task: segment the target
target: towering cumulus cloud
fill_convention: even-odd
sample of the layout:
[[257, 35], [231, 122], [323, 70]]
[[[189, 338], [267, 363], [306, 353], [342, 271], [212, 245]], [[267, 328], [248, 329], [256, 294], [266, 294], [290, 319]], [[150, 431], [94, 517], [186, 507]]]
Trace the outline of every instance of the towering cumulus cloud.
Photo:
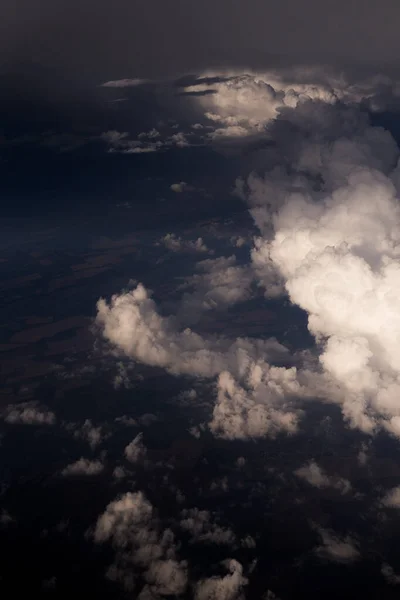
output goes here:
[[[339, 105], [324, 106], [319, 102], [309, 101], [283, 115], [294, 125], [294, 139], [298, 148], [292, 153], [291, 170], [267, 173], [263, 178], [252, 175], [244, 186], [240, 181], [238, 191], [249, 199], [255, 221], [261, 232], [252, 253], [253, 262], [268, 295], [269, 283], [274, 291], [278, 279], [292, 301], [308, 313], [308, 326], [320, 349], [320, 365], [327, 378], [336, 386], [335, 399], [342, 403], [344, 414], [352, 425], [370, 433], [380, 424], [400, 435], [400, 362], [399, 358], [400, 340], [400, 210], [395, 185], [398, 170], [391, 171], [395, 164], [397, 149], [389, 133], [379, 128], [372, 128], [351, 108]], [[321, 136], [321, 118], [334, 112], [336, 118], [327, 119]], [[286, 140], [276, 136], [277, 145], [286, 146]], [[279, 135], [278, 119], [272, 128]]]
[[[106, 338], [133, 359], [164, 368], [173, 373], [217, 378], [217, 397], [210, 429], [216, 434], [232, 439], [274, 434], [281, 430], [291, 433], [296, 430], [299, 414], [292, 401], [319, 396], [324, 401], [339, 403], [349, 424], [371, 434], [381, 427], [400, 436], [400, 208], [397, 188], [399, 184], [398, 149], [391, 135], [380, 127], [371, 127], [360, 88], [340, 94], [326, 84], [319, 90], [296, 83], [293, 89], [277, 90], [277, 81], [250, 81], [246, 78], [217, 84], [217, 92], [209, 101], [220, 116], [208, 116], [227, 125], [243, 125], [243, 110], [245, 105], [247, 122], [265, 137], [271, 150], [264, 154], [264, 169], [237, 181], [236, 191], [250, 206], [250, 211], [260, 232], [254, 241], [249, 269], [264, 288], [266, 297], [284, 294], [308, 314], [308, 327], [316, 342], [319, 358], [314, 368], [288, 368], [270, 366], [279, 351], [275, 341], [204, 339], [190, 330], [178, 331], [175, 319], [161, 318], [143, 285], [129, 293], [114, 297], [109, 305], [103, 299], [98, 302], [98, 321]], [[249, 114], [252, 104], [244, 101], [245, 97], [253, 99], [254, 115]], [[365, 100], [375, 96], [370, 87]]]

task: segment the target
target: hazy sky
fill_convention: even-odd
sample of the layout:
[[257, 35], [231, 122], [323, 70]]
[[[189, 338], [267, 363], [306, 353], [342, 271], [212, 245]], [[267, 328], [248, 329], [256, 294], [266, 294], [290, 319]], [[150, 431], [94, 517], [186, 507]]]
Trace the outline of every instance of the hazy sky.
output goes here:
[[396, 68], [400, 49], [398, 30], [400, 6], [397, 0], [238, 0], [37, 0], [2, 0], [0, 10], [0, 32], [1, 70], [26, 71], [26, 62], [33, 62], [74, 80], [99, 80], [115, 77], [158, 76], [222, 65], [255, 67], [283, 62], [327, 62], [349, 67], [355, 65], [381, 70]]

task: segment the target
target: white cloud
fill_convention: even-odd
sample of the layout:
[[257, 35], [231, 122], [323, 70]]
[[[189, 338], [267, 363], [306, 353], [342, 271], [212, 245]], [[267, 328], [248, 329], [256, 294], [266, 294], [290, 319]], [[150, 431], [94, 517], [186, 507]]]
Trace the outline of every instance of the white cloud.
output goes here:
[[64, 468], [61, 473], [64, 476], [78, 476], [82, 475], [89, 476], [94, 476], [100, 474], [104, 470], [104, 466], [102, 462], [98, 460], [91, 460], [81, 457], [80, 459]]
[[138, 425], [137, 421], [133, 418], [126, 415], [123, 415], [123, 416], [115, 418], [115, 422], [120, 423], [123, 425], [131, 427], [137, 427]]
[[397, 486], [386, 493], [386, 494], [382, 500], [382, 504], [387, 507], [394, 508], [400, 508], [400, 486]]
[[235, 534], [228, 528], [223, 528], [212, 522], [210, 512], [205, 510], [200, 510], [196, 508], [191, 509], [184, 509], [181, 513], [182, 518], [180, 522], [180, 527], [191, 534], [191, 538], [192, 542], [196, 542], [211, 543], [221, 545], [233, 545], [235, 542]]
[[[382, 84], [379, 80], [349, 85], [343, 78], [288, 71], [280, 75], [275, 73], [241, 75], [233, 74], [212, 81], [204, 80], [187, 88], [187, 92], [208, 92], [211, 84], [216, 93], [193, 96], [217, 129], [259, 137], [271, 143], [262, 155], [265, 159], [265, 175], [255, 174], [237, 182], [236, 193], [247, 201], [260, 235], [255, 239], [249, 268], [230, 265], [217, 270], [217, 260], [205, 275], [194, 279], [195, 291], [184, 298], [182, 312], [193, 303], [195, 314], [202, 307], [224, 307], [248, 297], [250, 272], [265, 289], [266, 296], [288, 295], [291, 302], [308, 313], [308, 327], [316, 342], [319, 354], [317, 367], [305, 359], [296, 370], [272, 368], [266, 342], [200, 336], [190, 329], [179, 330], [179, 319], [160, 316], [146, 289], [141, 285], [131, 292], [113, 297], [110, 304], [99, 300], [97, 320], [106, 339], [132, 359], [163, 368], [176, 375], [217, 378], [217, 399], [210, 427], [214, 434], [230, 439], [295, 432], [300, 414], [297, 408], [299, 399], [312, 397], [340, 404], [346, 421], [369, 434], [381, 428], [400, 437], [400, 304], [400, 208], [396, 187], [400, 185], [400, 166], [395, 167], [399, 152], [391, 135], [380, 127], [370, 127], [366, 111], [357, 109], [356, 103], [366, 99], [366, 104], [380, 100]], [[188, 188], [184, 181], [170, 187], [179, 193]]]
[[224, 567], [230, 572], [222, 577], [213, 577], [204, 579], [197, 583], [194, 596], [195, 600], [240, 600], [243, 598], [242, 591], [249, 581], [243, 575], [243, 569], [241, 564], [237, 561], [233, 559], [224, 560]]
[[227, 369], [236, 374], [243, 375], [252, 363], [270, 356], [287, 356], [287, 350], [275, 340], [258, 340], [239, 338], [234, 341], [221, 337], [203, 338], [190, 329], [180, 331], [176, 329], [173, 319], [159, 316], [154, 302], [143, 285], [139, 284], [134, 290], [113, 296], [109, 305], [104, 299], [100, 299], [97, 305], [97, 323], [101, 328], [104, 337], [117, 348], [131, 358], [152, 366], [162, 367], [174, 374], [186, 374], [199, 377], [213, 377]]
[[359, 451], [357, 457], [358, 461], [361, 466], [365, 466], [368, 462], [369, 458], [369, 454], [368, 453], [369, 447], [366, 443], [362, 443]]
[[[397, 399], [400, 389], [400, 311], [397, 300], [400, 288], [400, 207], [390, 175], [399, 151], [389, 133], [380, 128], [370, 127], [364, 115], [354, 107], [306, 101], [284, 111], [275, 120], [269, 131], [277, 146], [286, 152], [291, 147], [289, 158], [291, 176], [283, 169], [267, 172], [264, 178], [253, 174], [244, 186], [239, 185], [239, 194], [247, 198], [261, 235], [255, 242], [252, 258], [255, 270], [268, 296], [284, 290], [292, 301], [308, 313], [308, 327], [320, 348], [320, 362], [326, 382], [325, 398], [341, 404], [343, 413], [349, 424], [371, 434], [380, 426], [395, 435], [400, 435], [400, 408]], [[289, 122], [294, 129], [291, 137], [284, 131]], [[323, 184], [315, 185], [314, 177], [319, 177]]]
[[159, 521], [151, 504], [142, 492], [132, 493], [128, 492], [108, 505], [105, 511], [98, 519], [93, 533], [94, 541], [98, 543], [111, 542], [115, 550], [115, 560], [108, 572], [109, 577], [122, 583], [127, 590], [132, 591], [135, 585], [133, 566], [140, 570], [148, 586], [148, 593], [170, 595], [183, 593], [187, 585], [188, 578], [186, 562], [177, 560], [173, 532], [168, 529], [162, 530]]
[[70, 423], [66, 424], [66, 429], [71, 432], [76, 439], [82, 439], [86, 441], [93, 450], [104, 441], [108, 436], [101, 425], [95, 426], [90, 419], [86, 419], [82, 424]]
[[[97, 323], [101, 326], [104, 337], [128, 356], [149, 365], [162, 367], [172, 373], [211, 378], [219, 376], [217, 388], [218, 398], [209, 427], [215, 435], [230, 439], [274, 435], [279, 431], [290, 433], [296, 432], [298, 413], [291, 407], [290, 397], [303, 395], [307, 392], [298, 382], [295, 368], [272, 367], [264, 360], [269, 357], [287, 358], [287, 350], [275, 340], [238, 339], [234, 341], [216, 337], [204, 338], [189, 329], [178, 331], [173, 320], [159, 316], [154, 303], [143, 286], [139, 285], [136, 289], [113, 297], [109, 306], [103, 299], [98, 302]], [[244, 387], [234, 379], [243, 380]]]
[[314, 461], [310, 461], [309, 463], [301, 467], [294, 472], [296, 476], [308, 482], [311, 486], [319, 488], [334, 488], [339, 490], [343, 495], [351, 490], [351, 485], [349, 481], [343, 478], [332, 476], [328, 476], [320, 466]]
[[210, 135], [211, 139], [264, 135], [269, 125], [279, 118], [284, 109], [301, 109], [302, 105], [308, 101], [320, 102], [326, 105], [334, 105], [339, 101], [344, 105], [351, 106], [363, 102], [373, 110], [381, 110], [385, 104], [385, 95], [381, 90], [386, 89], [386, 100], [400, 95], [399, 85], [388, 80], [383, 81], [375, 78], [355, 83], [346, 80], [342, 74], [336, 76], [332, 73], [323, 73], [317, 69], [309, 70], [285, 70], [260, 73], [252, 72], [243, 73], [233, 72], [225, 72], [223, 77], [218, 73], [209, 71], [203, 74], [199, 82], [186, 87], [185, 92], [205, 92], [194, 99], [203, 111], [206, 117], [218, 126]]
[[349, 535], [344, 538], [340, 538], [334, 535], [334, 534], [323, 529], [319, 529], [318, 532], [322, 539], [322, 545], [318, 546], [315, 551], [322, 558], [340, 563], [350, 563], [360, 559], [360, 553], [354, 540]]
[[12, 424], [31, 425], [54, 425], [56, 422], [56, 415], [51, 411], [37, 408], [35, 404], [29, 403], [25, 403], [17, 405], [9, 405], [4, 414], [4, 420], [8, 423]]
[[146, 447], [144, 445], [142, 440], [143, 434], [139, 433], [125, 448], [124, 453], [128, 461], [132, 463], [136, 463], [141, 462], [145, 458], [147, 451]]
[[169, 250], [173, 252], [190, 251], [198, 252], [203, 253], [209, 252], [209, 250], [201, 237], [200, 237], [195, 240], [184, 240], [172, 233], [169, 233], [161, 238], [160, 242]]
[[176, 193], [181, 193], [190, 188], [186, 182], [182, 181], [178, 183], [171, 184], [170, 188], [171, 190], [172, 191]]
[[299, 414], [290, 404], [290, 396], [301, 396], [302, 391], [296, 379], [296, 370], [264, 366], [264, 368], [256, 365], [250, 375], [247, 388], [241, 387], [235, 380], [229, 372], [222, 372], [219, 377], [217, 385], [217, 401], [213, 410], [213, 416], [209, 426], [215, 436], [227, 439], [242, 439], [262, 437], [266, 436], [275, 437], [280, 431], [291, 435], [297, 431]]
[[190, 144], [187, 138], [183, 132], [179, 132], [176, 134], [174, 134], [169, 138], [172, 143], [181, 148], [188, 147]]
[[154, 139], [160, 137], [160, 132], [154, 128], [151, 129], [151, 130], [147, 132], [143, 132], [139, 134], [138, 135], [138, 139]]
[[172, 559], [167, 559], [165, 560], [159, 560], [152, 562], [146, 574], [146, 581], [147, 579], [151, 591], [163, 595], [180, 595], [186, 590], [188, 575], [184, 564], [180, 563]]

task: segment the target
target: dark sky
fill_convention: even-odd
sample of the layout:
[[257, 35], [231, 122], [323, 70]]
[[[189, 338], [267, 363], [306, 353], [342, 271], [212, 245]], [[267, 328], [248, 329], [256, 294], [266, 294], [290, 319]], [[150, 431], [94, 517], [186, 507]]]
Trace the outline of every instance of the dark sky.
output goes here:
[[15, 70], [23, 76], [31, 63], [47, 69], [49, 80], [56, 76], [80, 83], [123, 77], [157, 77], [220, 65], [262, 67], [280, 63], [327, 62], [334, 65], [382, 70], [396, 69], [400, 48], [398, 30], [400, 7], [398, 0], [178, 0], [10, 0], [2, 0], [0, 10], [0, 42], [1, 70]]
[[[355, 79], [376, 72], [398, 75], [400, 4], [395, 0], [242, 0], [0, 0], [0, 196], [18, 200], [33, 197], [27, 204], [37, 207], [38, 198], [62, 194], [71, 189], [78, 198], [76, 189], [83, 190], [90, 175], [97, 181], [101, 160], [108, 165], [120, 164], [117, 159], [110, 161], [104, 144], [86, 143], [105, 131], [114, 130], [135, 134], [153, 128], [159, 119], [197, 122], [197, 114], [187, 114], [196, 104], [180, 98], [165, 83], [188, 73], [195, 74], [208, 69], [260, 70], [300, 64], [323, 65], [348, 70]], [[157, 80], [156, 85], [120, 91], [99, 87], [104, 81], [136, 77]], [[132, 177], [132, 163], [140, 165], [146, 158], [122, 161]], [[73, 138], [57, 142], [57, 136], [68, 134]], [[74, 151], [60, 152], [63, 146], [71, 144]], [[44, 136], [53, 135], [48, 145], [42, 143]], [[121, 94], [126, 102], [112, 103]], [[115, 173], [106, 171], [114, 181]], [[99, 194], [96, 185], [92, 196]]]

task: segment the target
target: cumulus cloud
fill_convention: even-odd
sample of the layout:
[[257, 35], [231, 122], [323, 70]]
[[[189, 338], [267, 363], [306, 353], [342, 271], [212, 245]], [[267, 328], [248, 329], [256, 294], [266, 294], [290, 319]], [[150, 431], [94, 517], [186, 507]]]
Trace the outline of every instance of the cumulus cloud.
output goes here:
[[97, 322], [105, 338], [121, 351], [132, 358], [149, 365], [162, 367], [173, 374], [212, 378], [218, 377], [217, 400], [209, 427], [214, 434], [229, 439], [275, 435], [280, 431], [295, 433], [299, 414], [291, 405], [291, 398], [307, 394], [306, 389], [297, 381], [296, 368], [272, 367], [265, 361], [270, 357], [276, 360], [288, 358], [288, 350], [274, 339], [264, 340], [239, 338], [234, 341], [221, 337], [204, 338], [188, 328], [180, 332], [172, 318], [162, 317], [158, 314], [155, 304], [144, 287], [140, 284], [136, 289], [113, 297], [109, 305], [104, 299], [98, 302]]
[[104, 299], [100, 299], [97, 305], [97, 322], [105, 338], [128, 356], [148, 365], [162, 367], [174, 374], [184, 374], [200, 377], [214, 377], [226, 369], [242, 377], [252, 363], [273, 356], [287, 356], [287, 350], [274, 339], [266, 340], [239, 338], [233, 341], [223, 337], [204, 338], [188, 328], [182, 331], [176, 328], [173, 318], [159, 316], [155, 303], [144, 286], [140, 284], [134, 290], [113, 296], [109, 305]]
[[51, 411], [38, 408], [35, 404], [29, 403], [24, 403], [17, 405], [9, 405], [6, 410], [4, 416], [4, 420], [8, 423], [12, 424], [31, 425], [54, 425], [56, 422], [56, 415]]
[[[130, 133], [113, 130], [105, 131], [97, 139], [107, 144], [109, 153], [132, 154], [150, 153], [173, 148], [186, 148], [193, 144], [189, 141], [188, 137], [193, 136], [193, 133], [186, 134], [182, 132], [166, 134], [162, 135], [159, 131], [154, 128], [146, 132], [140, 132], [136, 138], [132, 138]], [[184, 186], [188, 191], [192, 188], [184, 182], [180, 184], [174, 184], [178, 186], [183, 185], [182, 190], [172, 190], [175, 191], [183, 191]]]
[[339, 103], [350, 106], [362, 103], [371, 110], [380, 110], [400, 95], [397, 83], [385, 78], [371, 78], [364, 81], [352, 82], [346, 79], [343, 74], [323, 73], [318, 70], [289, 70], [239, 73], [230, 71], [223, 75], [209, 71], [194, 81], [189, 81], [183, 90], [187, 94], [192, 94], [207, 119], [216, 125], [209, 135], [210, 139], [217, 141], [226, 138], [240, 138], [263, 135], [271, 123], [278, 119], [285, 109], [301, 109], [302, 105], [310, 100], [332, 106]]
[[[284, 291], [292, 301], [308, 313], [308, 327], [320, 349], [319, 363], [327, 382], [326, 397], [341, 404], [344, 415], [351, 425], [371, 433], [381, 426], [395, 435], [400, 435], [400, 409], [396, 399], [400, 390], [400, 368], [398, 345], [400, 326], [400, 314], [397, 299], [399, 285], [400, 227], [400, 207], [395, 186], [390, 177], [398, 155], [396, 144], [388, 132], [369, 125], [365, 115], [353, 107], [319, 100], [307, 100], [281, 111], [269, 130], [279, 148], [287, 148], [289, 138], [292, 149], [288, 154], [291, 174], [285, 168], [269, 170], [263, 177], [253, 174], [243, 186], [240, 182], [238, 193], [247, 198], [256, 224], [262, 234], [255, 241], [252, 260], [261, 283], [272, 290], [272, 294]], [[291, 135], [286, 133], [289, 123]]]
[[351, 490], [351, 484], [347, 479], [335, 477], [335, 476], [329, 477], [324, 471], [315, 461], [310, 461], [309, 463], [301, 467], [294, 472], [296, 476], [308, 482], [311, 486], [319, 488], [334, 488], [339, 490], [343, 495]]
[[215, 259], [208, 259], [198, 262], [196, 268], [198, 272], [189, 277], [182, 288], [194, 290], [192, 292], [186, 291], [182, 298], [180, 315], [191, 321], [204, 312], [213, 309], [225, 308], [250, 299], [252, 295], [252, 285], [254, 277], [253, 271], [246, 265], [242, 266], [237, 264], [236, 256], [219, 257]]
[[191, 541], [196, 542], [211, 543], [221, 545], [233, 545], [235, 542], [235, 534], [228, 528], [223, 528], [212, 522], [210, 512], [205, 510], [200, 510], [196, 507], [191, 509], [184, 509], [181, 513], [180, 527], [191, 535]]
[[244, 587], [248, 584], [247, 578], [243, 576], [243, 569], [241, 564], [237, 561], [233, 559], [229, 559], [223, 562], [224, 568], [228, 570], [228, 574], [222, 577], [214, 576], [208, 579], [204, 579], [197, 583], [194, 596], [195, 600], [240, 600], [244, 597], [242, 592]]
[[175, 183], [170, 186], [171, 191], [175, 192], [176, 193], [181, 193], [186, 190], [190, 187], [186, 182], [182, 181], [181, 182]]
[[340, 563], [350, 563], [360, 559], [360, 553], [354, 540], [349, 536], [342, 538], [337, 537], [333, 533], [323, 529], [319, 529], [318, 532], [322, 539], [322, 544], [315, 549], [316, 554], [322, 558]]
[[[130, 293], [112, 297], [111, 303], [99, 300], [97, 321], [107, 339], [132, 359], [163, 368], [174, 374], [218, 378], [216, 403], [211, 428], [214, 433], [228, 438], [273, 435], [279, 430], [296, 431], [299, 412], [293, 408], [292, 397], [315, 397], [340, 404], [345, 420], [368, 434], [382, 428], [400, 437], [400, 406], [397, 400], [400, 390], [400, 310], [397, 298], [400, 293], [400, 206], [396, 187], [400, 181], [400, 166], [396, 168], [398, 149], [391, 135], [381, 128], [371, 126], [366, 112], [357, 107], [357, 103], [375, 102], [381, 83], [349, 85], [343, 79], [321, 76], [315, 81], [307, 71], [297, 75], [289, 72], [204, 78], [185, 82], [187, 92], [201, 92], [213, 87], [215, 93], [195, 96], [210, 121], [222, 128], [239, 128], [261, 136], [269, 147], [262, 155], [265, 159], [263, 176], [260, 170], [237, 182], [236, 193], [247, 202], [259, 234], [255, 239], [249, 268], [216, 261], [205, 272], [192, 280], [196, 290], [184, 297], [183, 308], [194, 307], [193, 314], [203, 307], [228, 306], [249, 296], [251, 273], [269, 298], [283, 294], [308, 314], [308, 329], [314, 337], [319, 354], [317, 364], [301, 363], [296, 371], [276, 371], [269, 363], [268, 351], [261, 352], [261, 342], [204, 338], [189, 329], [181, 331], [174, 317], [161, 317], [145, 288], [140, 285]], [[186, 183], [175, 184], [175, 191], [183, 192]]]
[[105, 511], [98, 519], [93, 534], [94, 541], [98, 543], [111, 542], [115, 550], [115, 560], [108, 572], [109, 578], [120, 582], [130, 592], [135, 586], [135, 573], [141, 573], [147, 585], [148, 594], [178, 595], [184, 592], [188, 581], [187, 566], [186, 562], [177, 560], [173, 532], [169, 529], [162, 530], [154, 508], [142, 492], [132, 493], [128, 492], [108, 505]]
[[104, 470], [104, 466], [102, 462], [98, 460], [91, 460], [81, 457], [80, 459], [64, 468], [61, 473], [64, 476], [92, 476], [100, 474]]
[[209, 426], [215, 436], [227, 439], [240, 439], [255, 438], [267, 436], [274, 437], [281, 431], [291, 435], [297, 431], [299, 414], [290, 402], [290, 398], [301, 396], [303, 392], [297, 380], [295, 368], [289, 369], [257, 365], [253, 369], [248, 378], [246, 387], [240, 386], [229, 372], [225, 371], [220, 374], [217, 384], [217, 400], [214, 407], [212, 419]]
[[69, 423], [66, 425], [66, 429], [71, 432], [76, 439], [81, 439], [87, 442], [92, 449], [94, 449], [104, 441], [108, 436], [104, 429], [101, 425], [94, 425], [90, 419], [86, 419], [83, 424]]
[[387, 507], [394, 508], [400, 508], [400, 486], [397, 486], [386, 493], [382, 500], [382, 504]]
[[125, 456], [129, 462], [133, 463], [137, 463], [143, 460], [146, 456], [147, 450], [142, 441], [143, 435], [142, 433], [139, 433], [125, 448], [124, 452]]
[[189, 251], [203, 253], [209, 252], [209, 250], [201, 237], [200, 237], [195, 240], [185, 240], [180, 237], [177, 237], [174, 233], [169, 233], [161, 238], [160, 242], [169, 250], [173, 252]]

